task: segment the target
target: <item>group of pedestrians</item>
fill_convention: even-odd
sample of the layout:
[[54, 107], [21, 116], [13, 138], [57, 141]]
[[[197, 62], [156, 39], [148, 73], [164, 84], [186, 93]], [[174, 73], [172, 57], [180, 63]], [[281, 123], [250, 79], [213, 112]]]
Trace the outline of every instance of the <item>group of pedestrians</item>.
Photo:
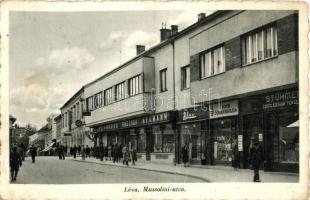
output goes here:
[[137, 160], [137, 151], [134, 147], [130, 150], [129, 150], [127, 145], [123, 145], [116, 143], [117, 144], [107, 145], [105, 146], [101, 144], [101, 145], [93, 147], [90, 147], [87, 145], [78, 146], [70, 147], [70, 154], [75, 160], [77, 156], [81, 156], [82, 160], [86, 160], [84, 159], [87, 158], [93, 157], [102, 161], [106, 160], [113, 161], [113, 163], [116, 163], [121, 162], [125, 165], [129, 166], [129, 161], [132, 161], [132, 165], [134, 165]]
[[58, 155], [60, 161], [61, 160], [65, 160], [65, 156], [67, 152], [67, 148], [66, 147], [62, 145], [58, 145], [56, 148], [56, 151]]

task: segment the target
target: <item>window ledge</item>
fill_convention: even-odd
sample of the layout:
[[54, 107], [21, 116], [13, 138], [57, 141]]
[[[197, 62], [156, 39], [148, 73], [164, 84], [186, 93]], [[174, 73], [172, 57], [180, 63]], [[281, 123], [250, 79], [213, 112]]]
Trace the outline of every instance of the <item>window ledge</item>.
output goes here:
[[210, 78], [215, 77], [219, 75], [223, 74], [227, 71], [225, 71], [223, 72], [209, 76], [201, 78], [200, 80], [202, 80]]
[[278, 55], [276, 55], [262, 60], [257, 61], [247, 64], [241, 66], [241, 67], [245, 67], [255, 64], [260, 63], [266, 61], [272, 60], [273, 59], [278, 58]]
[[188, 88], [182, 88], [181, 91], [186, 91], [190, 89], [190, 87], [186, 87]]

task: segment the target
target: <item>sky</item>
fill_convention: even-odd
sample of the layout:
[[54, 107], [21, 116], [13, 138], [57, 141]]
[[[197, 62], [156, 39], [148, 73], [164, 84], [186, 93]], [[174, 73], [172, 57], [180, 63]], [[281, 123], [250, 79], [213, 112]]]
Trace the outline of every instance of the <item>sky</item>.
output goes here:
[[91, 12], [11, 12], [9, 19], [9, 54], [10, 114], [17, 118], [16, 122], [20, 125], [32, 124], [39, 128], [45, 124], [48, 116], [52, 114], [60, 114], [60, 107], [83, 86], [135, 56], [136, 51], [135, 46], [139, 44], [144, 45], [148, 48], [160, 42], [159, 30], [164, 22], [169, 27], [173, 24], [177, 24], [181, 30], [197, 21], [197, 13], [202, 12], [211, 13], [205, 10], [197, 11], [186, 10], [182, 11], [113, 11]]

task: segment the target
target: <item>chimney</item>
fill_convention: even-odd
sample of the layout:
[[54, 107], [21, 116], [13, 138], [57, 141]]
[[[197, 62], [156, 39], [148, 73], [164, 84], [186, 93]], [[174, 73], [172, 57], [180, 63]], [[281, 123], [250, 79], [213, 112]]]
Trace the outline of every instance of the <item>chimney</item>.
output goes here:
[[143, 45], [136, 45], [136, 55], [138, 55], [145, 51], [145, 46]]
[[160, 37], [161, 41], [167, 40], [171, 35], [171, 30], [166, 28], [166, 24], [162, 24], [162, 28], [160, 30]]
[[176, 35], [174, 34], [178, 33], [178, 26], [176, 25], [171, 25], [171, 35]]
[[205, 18], [206, 14], [207, 13], [199, 13], [198, 16], [198, 21], [200, 21]]

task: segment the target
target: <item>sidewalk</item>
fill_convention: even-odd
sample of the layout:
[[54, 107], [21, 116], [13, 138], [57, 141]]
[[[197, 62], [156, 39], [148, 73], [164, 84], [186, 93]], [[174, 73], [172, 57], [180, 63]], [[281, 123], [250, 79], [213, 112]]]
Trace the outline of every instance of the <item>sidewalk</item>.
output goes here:
[[[95, 163], [103, 165], [113, 165], [118, 167], [135, 168], [135, 169], [152, 171], [164, 173], [174, 174], [192, 177], [202, 180], [206, 182], [252, 182], [253, 178], [253, 171], [248, 169], [240, 169], [237, 171], [231, 167], [217, 166], [208, 166], [196, 165], [185, 168], [183, 165], [173, 165], [154, 163], [147, 161], [138, 161], [134, 166], [129, 163], [129, 166], [124, 165], [121, 163], [114, 163], [108, 160], [100, 161], [99, 159], [91, 158], [87, 158], [83, 161], [80, 156], [75, 159], [70, 158], [72, 161], [81, 162]], [[298, 182], [299, 179], [298, 174], [291, 173], [277, 172], [268, 172], [260, 171], [260, 177], [263, 182]]]

